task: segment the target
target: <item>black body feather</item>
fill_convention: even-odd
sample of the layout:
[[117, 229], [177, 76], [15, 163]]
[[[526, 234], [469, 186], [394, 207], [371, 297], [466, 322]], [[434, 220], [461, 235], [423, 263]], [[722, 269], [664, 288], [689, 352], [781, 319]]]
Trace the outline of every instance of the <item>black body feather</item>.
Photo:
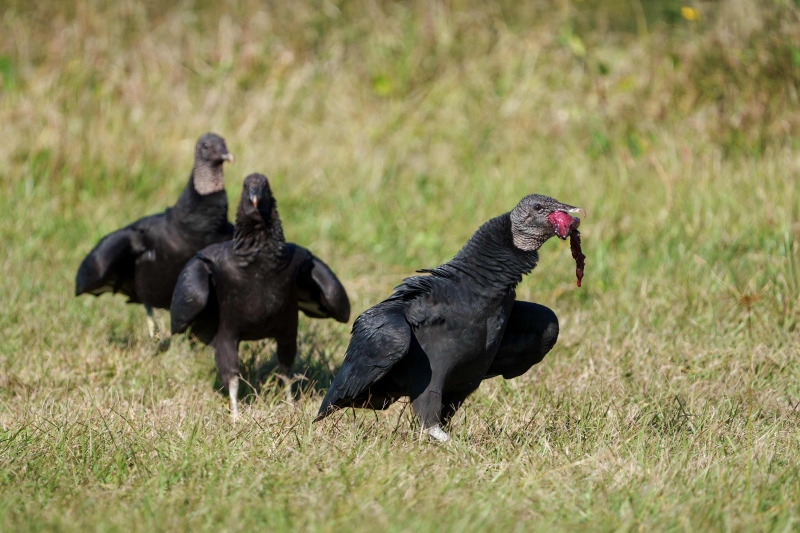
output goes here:
[[[389, 298], [364, 312], [355, 321], [344, 361], [322, 403], [316, 420], [320, 420], [340, 408], [353, 407], [384, 409], [402, 396], [409, 396], [413, 409], [425, 429], [446, 423], [461, 404], [479, 385], [482, 380], [500, 374], [508, 378], [520, 375], [540, 360], [555, 343], [558, 333], [558, 322], [553, 312], [541, 305], [515, 301], [515, 287], [536, 265], [538, 258], [537, 250], [524, 251], [515, 246], [511, 219], [507, 213], [485, 223], [451, 261], [437, 268], [420, 271], [429, 275], [407, 278]], [[542, 242], [550, 236], [543, 233]]]

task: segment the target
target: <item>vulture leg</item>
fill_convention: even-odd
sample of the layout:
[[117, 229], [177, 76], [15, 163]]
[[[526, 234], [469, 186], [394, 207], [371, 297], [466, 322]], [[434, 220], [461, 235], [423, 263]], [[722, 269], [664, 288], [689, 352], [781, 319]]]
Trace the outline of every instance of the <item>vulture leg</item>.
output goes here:
[[540, 362], [556, 343], [559, 331], [558, 319], [553, 311], [546, 307], [535, 303], [520, 301], [515, 301], [509, 319], [501, 344], [484, 380], [501, 374], [506, 379], [515, 378], [525, 373], [534, 365]]
[[234, 423], [238, 420], [238, 408], [237, 403], [238, 395], [239, 379], [237, 375], [229, 379], [228, 385], [230, 401], [230, 408], [232, 419]]
[[447, 441], [450, 437], [441, 429], [440, 418], [442, 410], [442, 398], [443, 380], [441, 376], [432, 372], [426, 360], [424, 365], [418, 365], [417, 371], [412, 371], [415, 380], [412, 384], [410, 397], [412, 409], [419, 419], [422, 425], [423, 431], [428, 433], [433, 438], [441, 442]]
[[149, 336], [152, 339], [159, 333], [159, 329], [154, 317], [153, 309], [150, 305], [144, 304], [147, 316], [147, 324]]
[[290, 336], [277, 340], [277, 357], [279, 362], [277, 371], [279, 379], [283, 382], [285, 388], [284, 391], [287, 403], [293, 404], [292, 386], [293, 382], [292, 365], [296, 356], [297, 349], [296, 336], [296, 323], [294, 336]]
[[230, 408], [232, 417], [234, 422], [238, 419], [238, 409], [237, 405], [239, 378], [238, 357], [238, 340], [228, 337], [218, 337], [213, 340], [213, 346], [215, 350], [215, 361], [221, 380], [228, 388], [230, 400]]

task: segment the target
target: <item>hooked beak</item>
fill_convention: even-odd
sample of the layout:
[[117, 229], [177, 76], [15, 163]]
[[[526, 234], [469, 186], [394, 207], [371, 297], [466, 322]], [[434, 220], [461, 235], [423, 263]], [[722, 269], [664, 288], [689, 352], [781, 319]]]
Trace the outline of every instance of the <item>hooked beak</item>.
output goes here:
[[230, 163], [234, 163], [234, 158], [233, 154], [229, 153], [224, 153], [226, 154], [222, 155], [222, 159], [223, 161], [227, 161]]
[[566, 206], [565, 204], [566, 209], [564, 209], [565, 212], [570, 213], [577, 213], [581, 214], [584, 218], [588, 218], [586, 212], [583, 208], [571, 206]]
[[249, 197], [249, 198], [253, 206], [257, 208], [258, 206], [258, 197], [256, 193], [255, 192], [250, 192]]
[[548, 220], [552, 225], [556, 236], [563, 240], [567, 238], [570, 234], [578, 229], [581, 223], [580, 219], [569, 214], [570, 213], [577, 213], [582, 214], [585, 219], [586, 215], [585, 209], [565, 204], [560, 204], [557, 209], [548, 215]]

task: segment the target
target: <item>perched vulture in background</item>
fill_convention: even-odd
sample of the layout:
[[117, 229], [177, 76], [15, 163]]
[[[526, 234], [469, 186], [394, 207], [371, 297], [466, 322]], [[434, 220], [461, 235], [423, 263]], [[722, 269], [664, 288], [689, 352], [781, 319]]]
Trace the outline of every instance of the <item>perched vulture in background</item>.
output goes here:
[[316, 421], [341, 408], [348, 407], [384, 409], [403, 396], [410, 397], [411, 405], [423, 428], [435, 439], [445, 442], [449, 437], [442, 429], [467, 397], [476, 390], [483, 379], [499, 375], [509, 379], [520, 375], [540, 361], [556, 342], [559, 330], [556, 315], [544, 306], [515, 300], [515, 287], [537, 264], [539, 247], [555, 234], [563, 240], [574, 233], [573, 254], [579, 263], [579, 279], [582, 275], [583, 259], [577, 238], [580, 219], [566, 214], [585, 211], [542, 195], [530, 195], [522, 199], [514, 210], [490, 220], [479, 229], [452, 260], [435, 269], [419, 271], [430, 275], [407, 278], [389, 298], [362, 313], [355, 321], [343, 364], [323, 400]]
[[234, 160], [221, 137], [212, 133], [201, 136], [196, 145], [194, 164], [189, 181], [174, 207], [168, 208], [165, 212], [143, 218], [102, 238], [92, 251], [84, 258], [77, 272], [75, 292], [76, 296], [86, 293], [96, 295], [108, 292], [125, 294], [129, 303], [142, 303], [147, 311], [149, 333], [152, 338], [157, 331], [151, 308], [169, 308], [173, 291], [181, 269], [198, 251], [212, 244], [232, 239], [233, 227], [227, 220], [228, 203], [223, 184], [223, 162]]
[[237, 214], [233, 240], [207, 247], [190, 260], [180, 274], [172, 299], [171, 314], [172, 334], [184, 332], [191, 326], [191, 332], [201, 341], [214, 347], [216, 365], [223, 383], [228, 388], [232, 416], [236, 421], [239, 377], [238, 348], [240, 341], [274, 338], [277, 342], [278, 372], [289, 377], [297, 349], [298, 309], [313, 318], [333, 318], [341, 323], [349, 320], [350, 304], [345, 289], [328, 266], [303, 247], [285, 241], [276, 206], [266, 176], [251, 173], [245, 180]]

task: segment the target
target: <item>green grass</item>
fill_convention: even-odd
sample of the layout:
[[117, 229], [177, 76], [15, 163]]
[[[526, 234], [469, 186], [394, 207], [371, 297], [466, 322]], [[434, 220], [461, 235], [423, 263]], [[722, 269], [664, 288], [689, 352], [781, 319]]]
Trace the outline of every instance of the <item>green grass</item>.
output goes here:
[[[699, 3], [700, 19], [690, 23], [670, 1], [624, 4], [461, 1], [452, 3], [326, 2], [265, 4], [244, 0], [222, 7], [201, 0], [166, 9], [156, 2], [4, 3], [0, 26], [0, 242], [0, 529], [5, 530], [393, 530], [793, 530], [800, 519], [800, 256], [800, 103], [800, 25], [794, 3]], [[524, 194], [539, 192], [588, 209], [582, 229], [587, 265], [583, 288], [577, 289], [568, 247], [556, 239], [543, 247], [540, 266], [519, 286], [518, 295], [554, 308], [561, 320], [560, 341], [543, 362], [520, 379], [486, 382], [457, 415], [447, 447], [420, 440], [414, 420], [401, 403], [385, 413], [347, 412], [312, 426], [311, 420], [347, 344], [349, 326], [302, 318], [296, 370], [310, 376], [294, 408], [269, 383], [243, 401], [241, 422], [231, 425], [225, 396], [217, 392], [213, 356], [179, 339], [162, 355], [147, 337], [143, 310], [113, 297], [74, 299], [74, 274], [81, 259], [104, 233], [172, 204], [188, 178], [194, 140], [208, 129], [223, 134], [237, 161], [225, 171], [232, 204], [247, 172], [269, 175], [288, 238], [311, 248], [334, 268], [351, 294], [354, 316], [385, 297], [402, 277], [448, 260], [484, 220], [511, 209]], [[243, 345], [244, 374], [256, 380], [272, 369], [272, 342]]]

